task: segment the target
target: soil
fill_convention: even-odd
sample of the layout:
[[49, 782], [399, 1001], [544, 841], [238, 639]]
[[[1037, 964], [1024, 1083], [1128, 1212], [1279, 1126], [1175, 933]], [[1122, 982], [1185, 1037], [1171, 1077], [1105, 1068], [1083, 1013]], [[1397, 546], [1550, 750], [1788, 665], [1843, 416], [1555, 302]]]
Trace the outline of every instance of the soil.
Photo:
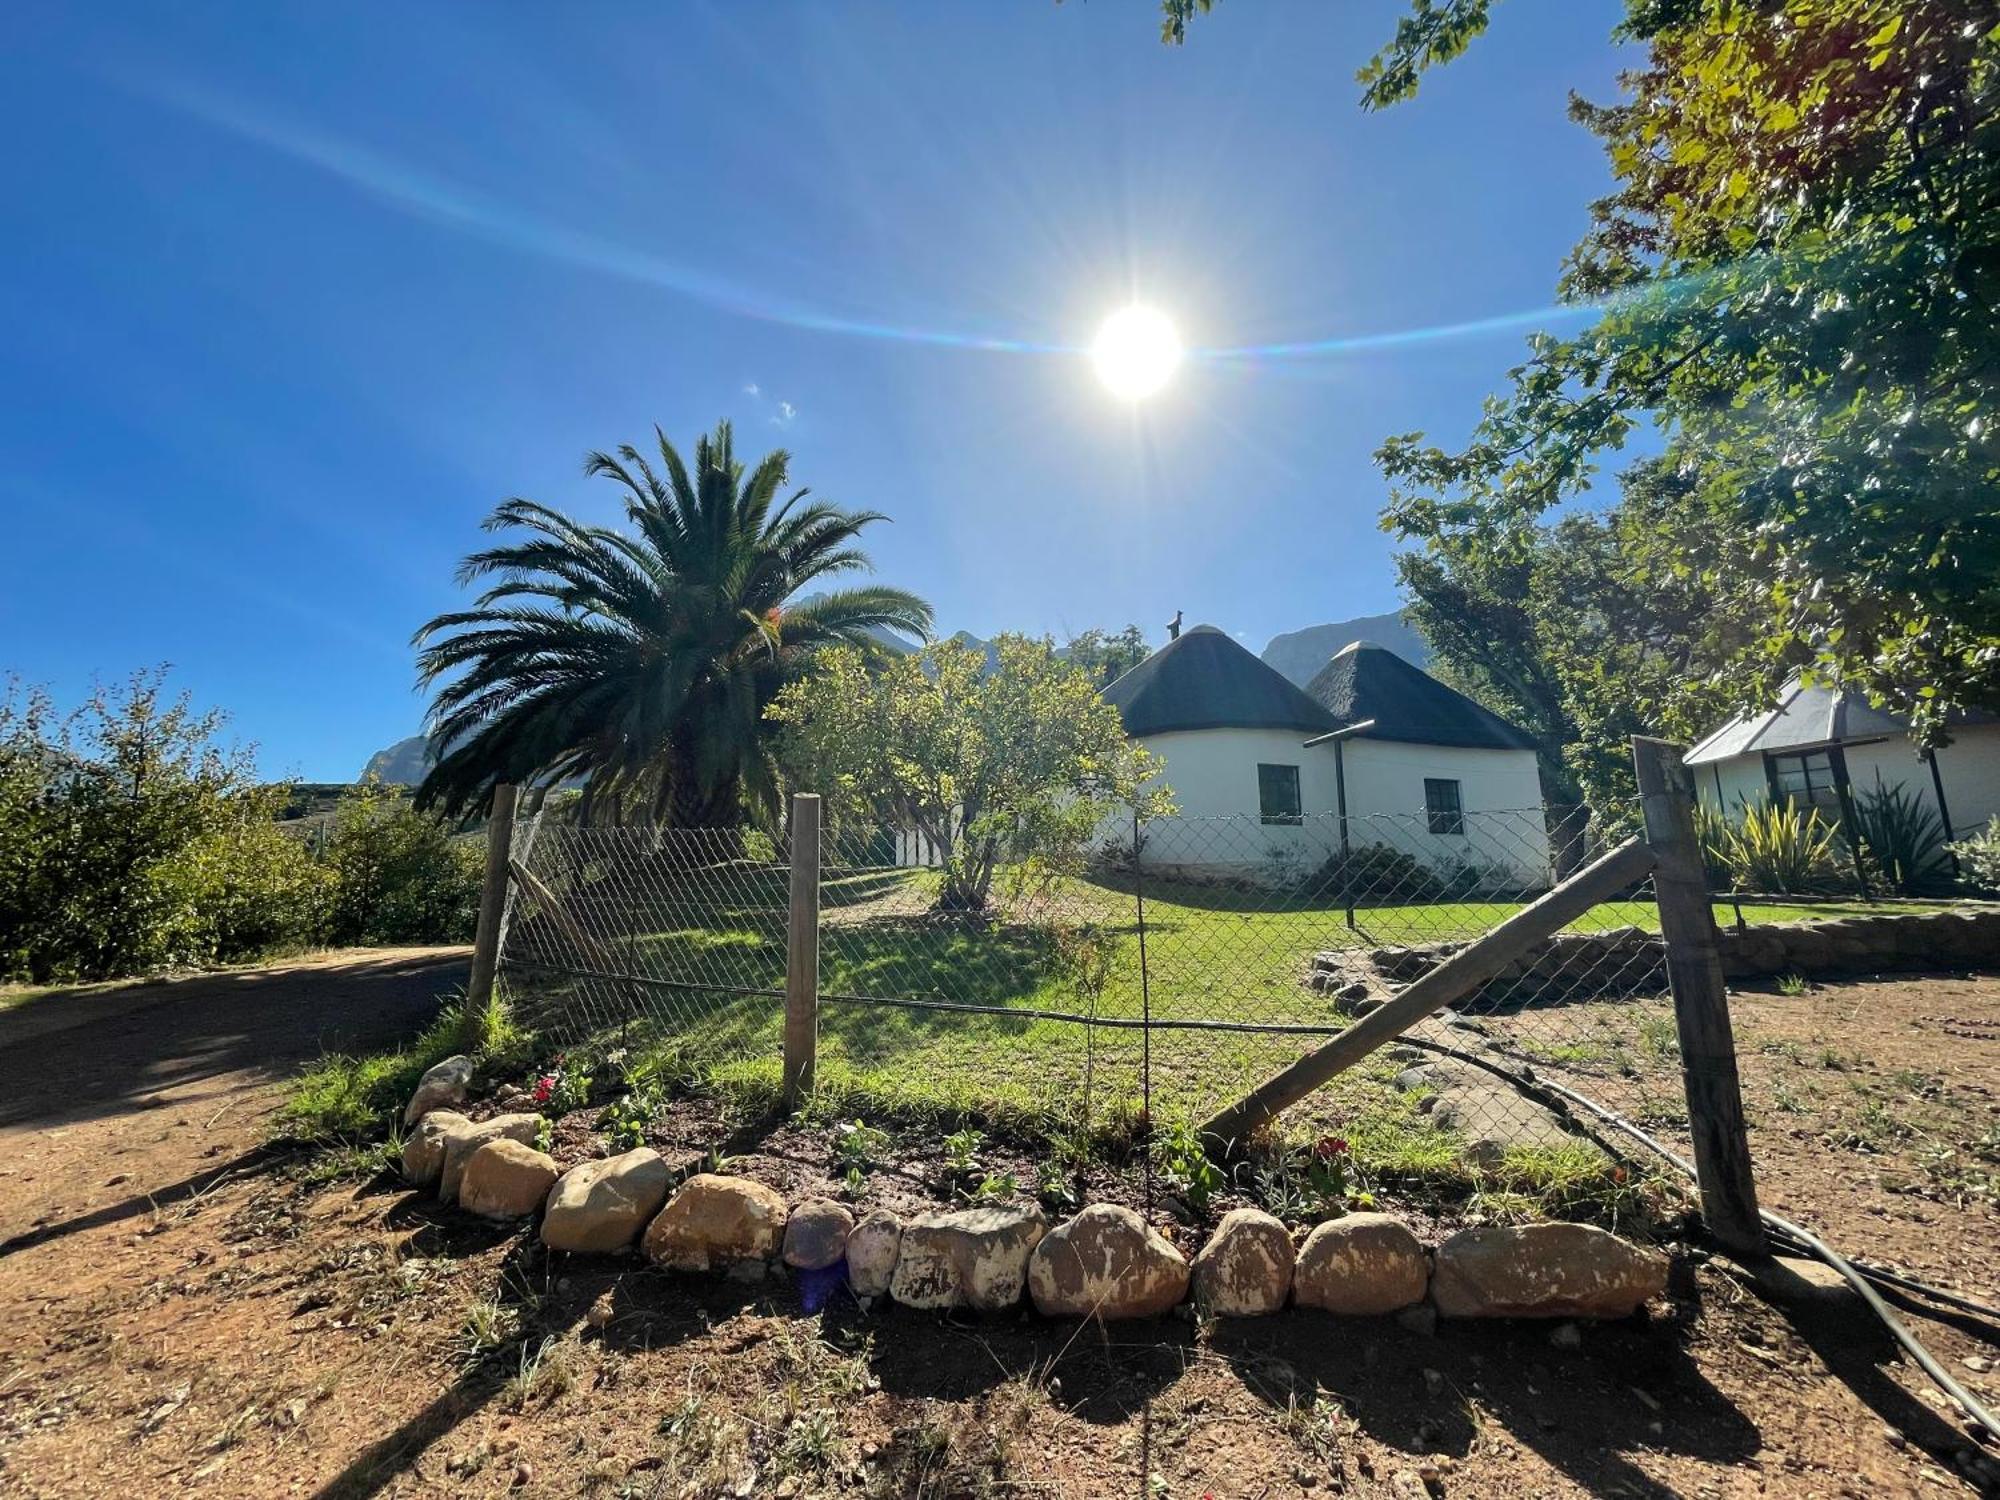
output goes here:
[[[456, 954], [357, 955], [101, 995], [36, 1001], [1, 1015], [0, 1184], [0, 1492], [33, 1496], [151, 1493], [170, 1485], [213, 1495], [993, 1494], [1175, 1496], [1966, 1495], [1967, 1438], [1870, 1319], [1839, 1303], [1785, 1311], [1765, 1303], [1723, 1261], [1683, 1252], [1668, 1295], [1639, 1319], [1605, 1327], [1440, 1324], [1435, 1331], [1301, 1312], [1244, 1324], [1052, 1325], [1028, 1315], [972, 1321], [833, 1302], [813, 1316], [799, 1311], [799, 1286], [670, 1276], [632, 1263], [546, 1256], [531, 1237], [443, 1210], [386, 1177], [313, 1187], [314, 1159], [263, 1145], [284, 1073], [329, 1041], [356, 1048], [423, 1024], [459, 973]], [[1800, 996], [1744, 995], [1736, 1011], [1765, 1196], [1849, 1248], [1991, 1299], [2000, 1239], [1975, 1147], [2000, 1094], [2000, 978], [1954, 976], [1829, 985]], [[785, 1128], [751, 1136], [750, 1168], [799, 1190], [839, 1185], [827, 1132]], [[1991, 1326], [1910, 1314], [1923, 1339], [1989, 1402], [2000, 1396]], [[867, 1177], [863, 1201], [915, 1205], [936, 1195], [944, 1148], [928, 1144]], [[733, 1127], [705, 1116], [672, 1135], [725, 1146]], [[598, 1150], [574, 1118], [558, 1134], [564, 1154]], [[1956, 1165], [1936, 1166], [1939, 1132], [1962, 1128]], [[995, 1144], [988, 1170], [1033, 1171]], [[1901, 1109], [1853, 1083], [1918, 1096]]]

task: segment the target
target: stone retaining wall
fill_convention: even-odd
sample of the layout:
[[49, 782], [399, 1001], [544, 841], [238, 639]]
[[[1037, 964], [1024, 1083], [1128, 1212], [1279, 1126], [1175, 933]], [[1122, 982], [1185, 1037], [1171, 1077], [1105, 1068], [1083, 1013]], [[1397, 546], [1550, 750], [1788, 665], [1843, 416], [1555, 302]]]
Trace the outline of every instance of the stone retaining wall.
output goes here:
[[1186, 1305], [1216, 1317], [1257, 1316], [1297, 1305], [1348, 1315], [1398, 1314], [1426, 1328], [1435, 1317], [1624, 1317], [1665, 1288], [1668, 1258], [1591, 1226], [1557, 1224], [1472, 1229], [1426, 1247], [1407, 1225], [1383, 1213], [1355, 1213], [1316, 1224], [1302, 1237], [1269, 1213], [1244, 1207], [1227, 1214], [1194, 1256], [1123, 1205], [1096, 1203], [1053, 1226], [1033, 1201], [924, 1212], [905, 1221], [879, 1208], [857, 1222], [849, 1206], [823, 1197], [793, 1205], [767, 1184], [713, 1172], [678, 1173], [656, 1152], [644, 1147], [560, 1171], [555, 1161], [525, 1141], [537, 1117], [504, 1115], [478, 1123], [445, 1106], [462, 1102], [470, 1069], [451, 1058], [420, 1086], [421, 1113], [402, 1155], [406, 1179], [467, 1211], [498, 1222], [539, 1220], [539, 1237], [552, 1251], [643, 1256], [661, 1268], [759, 1281], [772, 1274], [792, 1277], [809, 1311], [845, 1287], [865, 1308], [885, 1296], [911, 1309], [1003, 1312], [1026, 1300], [1047, 1318], [1110, 1320], [1158, 1317]]
[[[1795, 973], [1808, 975], [2000, 963], [2000, 907], [1969, 907], [1939, 912], [1924, 911], [1752, 925], [1739, 932], [1731, 925], [1720, 932], [1724, 973], [1733, 979]], [[1556, 934], [1510, 964], [1476, 994], [1472, 1007], [1538, 1000], [1656, 994], [1665, 990], [1664, 945], [1659, 937], [1635, 926], [1601, 932]], [[1316, 991], [1361, 1001], [1373, 988], [1405, 986], [1466, 944], [1450, 943], [1326, 951], [1314, 955], [1310, 982]]]

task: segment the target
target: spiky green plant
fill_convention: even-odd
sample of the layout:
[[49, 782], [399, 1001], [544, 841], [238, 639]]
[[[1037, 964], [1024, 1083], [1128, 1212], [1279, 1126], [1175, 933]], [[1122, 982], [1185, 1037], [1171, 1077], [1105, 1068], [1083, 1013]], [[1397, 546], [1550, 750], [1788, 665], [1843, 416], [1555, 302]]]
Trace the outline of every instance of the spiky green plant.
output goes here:
[[929, 605], [907, 591], [883, 586], [848, 587], [799, 601], [799, 591], [829, 577], [870, 567], [855, 539], [880, 513], [843, 510], [796, 490], [787, 497], [789, 455], [777, 450], [746, 473], [726, 422], [696, 443], [692, 468], [656, 428], [658, 466], [632, 445], [588, 457], [585, 473], [612, 479], [624, 493], [628, 529], [586, 525], [533, 500], [508, 499], [485, 522], [488, 531], [519, 533], [517, 539], [469, 555], [459, 567], [459, 581], [495, 580], [470, 609], [440, 614], [417, 632], [421, 681], [439, 687], [430, 717], [431, 735], [447, 749], [419, 788], [418, 802], [456, 812], [482, 806], [496, 782], [586, 778], [586, 815], [606, 801], [677, 828], [738, 826], [744, 801], [775, 802], [777, 780], [765, 707], [818, 646], [834, 643], [876, 648], [871, 631], [884, 628], [925, 637], [933, 621]]
[[1855, 832], [1870, 874], [1902, 894], [1922, 894], [1949, 883], [1949, 864], [1943, 825], [1933, 809], [1904, 786], [1883, 784], [1878, 775], [1876, 786], [1853, 799]]
[[1723, 854], [1737, 888], [1764, 893], [1800, 893], [1824, 889], [1833, 880], [1836, 831], [1815, 808], [1803, 808], [1791, 801], [1744, 803], [1740, 816], [1729, 829]]

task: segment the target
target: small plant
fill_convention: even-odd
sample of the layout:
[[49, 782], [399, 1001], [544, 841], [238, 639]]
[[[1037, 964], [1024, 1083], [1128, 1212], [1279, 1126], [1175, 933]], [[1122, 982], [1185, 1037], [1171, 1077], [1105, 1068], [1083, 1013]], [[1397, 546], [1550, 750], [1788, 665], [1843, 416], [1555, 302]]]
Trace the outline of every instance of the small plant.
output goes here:
[[1854, 829], [1870, 874], [1902, 894], [1920, 894], [1936, 890], [1948, 882], [1948, 857], [1945, 850], [1946, 832], [1935, 811], [1902, 785], [1889, 786], [1878, 777], [1875, 786], [1854, 798]]
[[547, 1116], [543, 1116], [537, 1125], [535, 1149], [545, 1155], [551, 1154], [554, 1141], [554, 1121]]
[[1019, 1194], [1019, 1183], [1012, 1173], [995, 1174], [988, 1171], [982, 1175], [980, 1180], [971, 1190], [962, 1195], [972, 1201], [990, 1201], [1010, 1199]]
[[1962, 877], [1981, 890], [2000, 891], [2000, 818], [1996, 818], [1976, 834], [1948, 845], [1949, 852], [1957, 859]]
[[1209, 1158], [1195, 1127], [1183, 1119], [1167, 1124], [1153, 1142], [1155, 1163], [1197, 1216], [1205, 1216], [1214, 1193], [1224, 1185], [1224, 1175]]
[[1042, 1161], [1038, 1166], [1036, 1196], [1044, 1206], [1056, 1212], [1068, 1212], [1079, 1206], [1080, 1198], [1073, 1176], [1065, 1170], [1061, 1162], [1053, 1156]]
[[626, 1150], [636, 1149], [645, 1145], [650, 1127], [664, 1105], [663, 1095], [656, 1085], [643, 1084], [634, 1088], [607, 1107], [597, 1122], [597, 1128], [604, 1131], [612, 1144]]
[[1795, 972], [1789, 972], [1780, 976], [1777, 981], [1777, 987], [1781, 995], [1794, 998], [1805, 995], [1810, 988], [1809, 983], [1803, 975]]
[[1639, 1038], [1641, 1049], [1659, 1061], [1669, 1061], [1679, 1055], [1680, 1048], [1677, 1024], [1673, 1016], [1653, 1016], [1642, 1019], [1639, 1026]]
[[984, 1142], [984, 1136], [980, 1131], [965, 1128], [946, 1136], [942, 1143], [946, 1153], [948, 1167], [952, 1172], [960, 1174], [969, 1173], [976, 1169], [978, 1152]]
[[1833, 883], [1836, 831], [1815, 808], [1802, 808], [1789, 801], [1774, 803], [1765, 801], [1743, 804], [1740, 818], [1723, 832], [1720, 852], [1736, 888], [1753, 892], [1790, 894], [1818, 891]]
[[887, 1132], [856, 1120], [836, 1122], [832, 1131], [832, 1148], [835, 1161], [850, 1177], [875, 1169], [890, 1144]]
[[1322, 1211], [1337, 1217], [1346, 1211], [1350, 1191], [1348, 1174], [1351, 1163], [1351, 1146], [1345, 1138], [1330, 1135], [1321, 1138], [1313, 1148], [1306, 1174], [1306, 1180]]
[[559, 1053], [553, 1060], [548, 1071], [538, 1076], [531, 1091], [531, 1097], [538, 1110], [552, 1117], [558, 1117], [588, 1105], [591, 1082], [590, 1070], [580, 1064], [572, 1063]]

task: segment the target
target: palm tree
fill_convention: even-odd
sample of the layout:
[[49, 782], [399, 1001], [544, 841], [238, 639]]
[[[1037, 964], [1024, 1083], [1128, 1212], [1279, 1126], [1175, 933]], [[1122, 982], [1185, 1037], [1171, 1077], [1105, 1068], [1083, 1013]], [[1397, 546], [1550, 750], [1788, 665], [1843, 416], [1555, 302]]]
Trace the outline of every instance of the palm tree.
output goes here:
[[456, 813], [482, 807], [496, 783], [586, 779], [586, 800], [683, 828], [732, 827], [742, 820], [745, 799], [772, 806], [778, 790], [764, 708], [816, 647], [836, 642], [879, 647], [869, 632], [883, 628], [928, 638], [931, 606], [904, 590], [870, 585], [793, 597], [811, 583], [871, 566], [855, 539], [880, 513], [843, 510], [787, 488], [789, 455], [774, 451], [745, 476], [726, 421], [696, 443], [692, 470], [656, 427], [658, 467], [631, 445], [586, 459], [586, 475], [611, 477], [623, 490], [630, 530], [583, 524], [534, 501], [510, 498], [489, 516], [484, 529], [526, 534], [465, 558], [458, 580], [496, 579], [469, 610], [441, 614], [416, 632], [421, 683], [439, 687], [428, 721], [434, 742], [446, 749], [418, 790], [418, 803]]

